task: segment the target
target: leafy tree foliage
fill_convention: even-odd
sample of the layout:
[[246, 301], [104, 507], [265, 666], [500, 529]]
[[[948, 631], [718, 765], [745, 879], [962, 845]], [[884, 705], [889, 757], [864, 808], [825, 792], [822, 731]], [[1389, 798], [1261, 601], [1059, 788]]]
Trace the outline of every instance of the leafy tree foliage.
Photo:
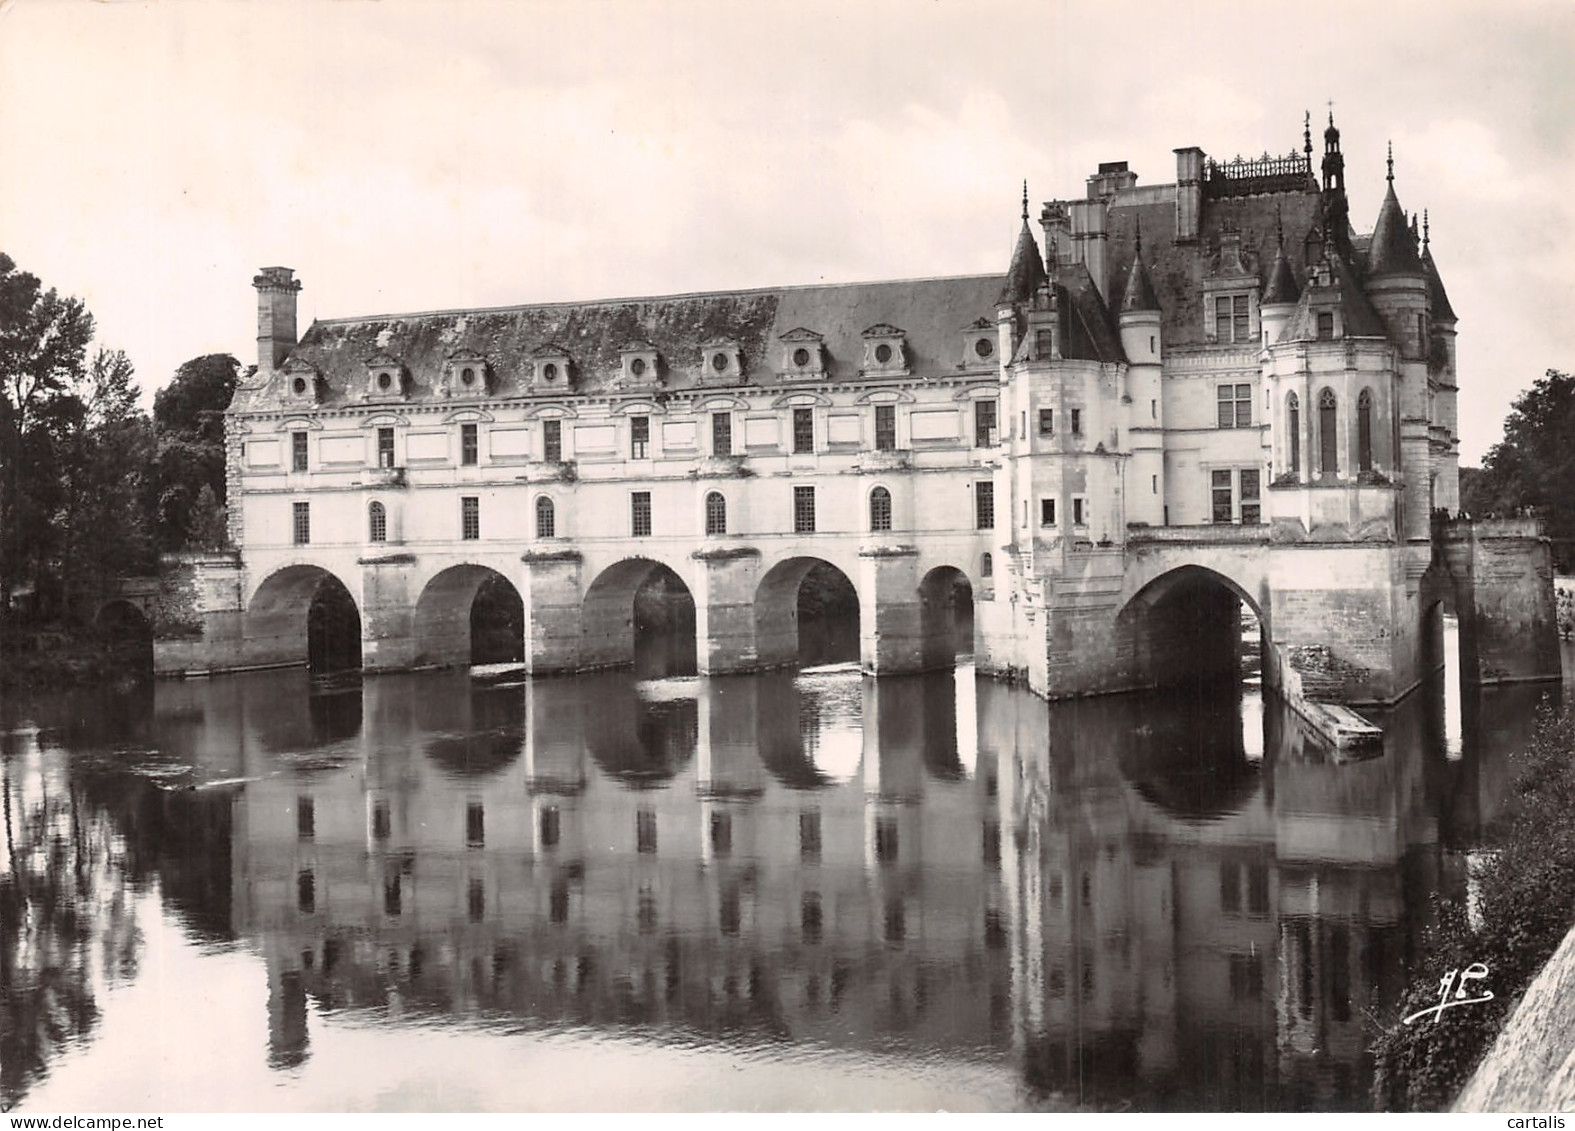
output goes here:
[[1505, 439], [1490, 450], [1479, 474], [1462, 474], [1462, 509], [1476, 517], [1513, 514], [1529, 510], [1544, 520], [1560, 568], [1568, 569], [1575, 560], [1575, 495], [1568, 487], [1575, 479], [1575, 416], [1575, 376], [1552, 369], [1516, 400], [1505, 423]]
[[158, 437], [155, 476], [156, 509], [161, 547], [167, 551], [189, 548], [216, 549], [223, 545], [223, 507], [226, 499], [224, 415], [241, 375], [239, 362], [230, 354], [211, 354], [189, 360], [179, 367], [170, 385], [155, 394], [154, 422]]

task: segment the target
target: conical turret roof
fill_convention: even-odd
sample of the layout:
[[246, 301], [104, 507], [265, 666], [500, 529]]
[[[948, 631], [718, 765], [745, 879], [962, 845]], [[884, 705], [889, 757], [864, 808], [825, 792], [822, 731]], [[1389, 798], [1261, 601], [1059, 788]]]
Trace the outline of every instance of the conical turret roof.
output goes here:
[[1388, 186], [1370, 242], [1368, 265], [1368, 276], [1391, 274], [1424, 274], [1424, 269], [1418, 254], [1416, 244], [1394, 190], [1393, 177], [1393, 154], [1388, 159]]
[[1160, 307], [1150, 279], [1142, 258], [1141, 232], [1139, 236], [1133, 260], [1129, 270], [1125, 290], [1119, 310], [1120, 314], [1144, 312], [1160, 312]]
[[1423, 250], [1422, 261], [1427, 279], [1432, 319], [1436, 321], [1458, 321], [1457, 316], [1451, 305], [1430, 250]]
[[1048, 278], [1040, 251], [1025, 215], [1014, 250], [1001, 295], [1001, 302], [1019, 303], [1028, 301]]
[[1300, 288], [1296, 281], [1294, 272], [1285, 256], [1283, 244], [1277, 250], [1276, 258], [1271, 268], [1267, 285], [1261, 300], [1261, 305], [1288, 304], [1296, 303], [1300, 296]]

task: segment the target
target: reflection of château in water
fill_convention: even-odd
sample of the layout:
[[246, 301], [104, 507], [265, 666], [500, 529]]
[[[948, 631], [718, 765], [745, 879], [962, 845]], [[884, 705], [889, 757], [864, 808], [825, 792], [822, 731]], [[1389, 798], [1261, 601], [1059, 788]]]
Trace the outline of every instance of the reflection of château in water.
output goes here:
[[1024, 693], [968, 678], [742, 677], [638, 687], [621, 677], [576, 678], [489, 689], [444, 676], [386, 677], [329, 698], [282, 693], [283, 675], [159, 691], [202, 701], [212, 733], [188, 720], [185, 742], [240, 750], [233, 827], [233, 925], [268, 957], [273, 1060], [284, 1066], [310, 1055], [308, 1001], [323, 1015], [368, 1008], [393, 1017], [641, 1029], [718, 1041], [753, 1037], [1016, 1061], [1030, 1090], [1147, 1107], [1364, 1107], [1365, 1014], [1394, 995], [1405, 938], [1435, 882], [1438, 792], [1449, 787], [1418, 700], [1390, 720], [1385, 757], [1337, 766], [1303, 745], [1293, 717], [1267, 703], [1265, 728], [1231, 696], [1222, 701], [1098, 700], [1048, 708]]

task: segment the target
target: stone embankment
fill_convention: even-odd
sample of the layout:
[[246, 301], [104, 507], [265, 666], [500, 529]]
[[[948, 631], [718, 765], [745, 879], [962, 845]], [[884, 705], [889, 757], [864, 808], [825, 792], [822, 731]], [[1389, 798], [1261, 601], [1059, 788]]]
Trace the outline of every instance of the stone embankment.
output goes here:
[[1491, 1049], [1458, 1097], [1453, 1110], [1460, 1112], [1554, 1112], [1575, 1111], [1575, 930], [1571, 931], [1532, 983]]

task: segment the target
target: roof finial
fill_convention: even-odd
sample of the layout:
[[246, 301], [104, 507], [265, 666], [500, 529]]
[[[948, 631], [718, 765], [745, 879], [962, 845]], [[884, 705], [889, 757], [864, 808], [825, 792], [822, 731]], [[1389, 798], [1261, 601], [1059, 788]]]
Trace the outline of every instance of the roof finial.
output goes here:
[[1387, 181], [1392, 184], [1394, 178], [1394, 174], [1393, 170], [1394, 166], [1392, 140], [1388, 143], [1387, 166]]
[[1022, 220], [1026, 223], [1028, 220], [1028, 183], [1024, 178], [1022, 197]]
[[1428, 210], [1424, 208], [1422, 230], [1423, 234], [1422, 241], [1422, 248], [1423, 254], [1427, 254], [1429, 243], [1429, 227]]
[[1328, 120], [1330, 128], [1334, 126], [1334, 122], [1332, 110], [1333, 100], [1328, 100]]
[[1135, 236], [1135, 258], [1140, 260], [1142, 248], [1141, 225], [1141, 217], [1136, 219]]
[[1304, 152], [1308, 157], [1310, 162], [1312, 152], [1312, 146], [1310, 130], [1310, 110], [1304, 110]]

